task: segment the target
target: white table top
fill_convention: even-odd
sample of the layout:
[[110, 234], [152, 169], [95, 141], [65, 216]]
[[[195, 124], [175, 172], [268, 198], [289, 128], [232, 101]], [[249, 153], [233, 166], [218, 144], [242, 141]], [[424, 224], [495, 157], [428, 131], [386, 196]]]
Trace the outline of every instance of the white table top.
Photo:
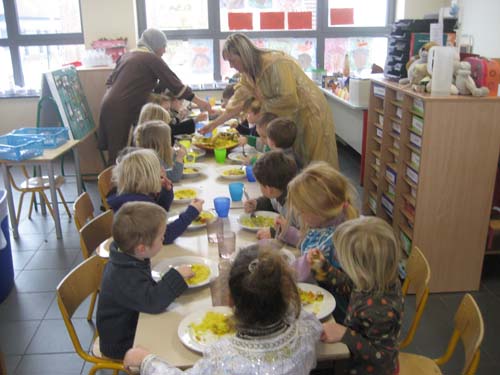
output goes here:
[[[188, 290], [173, 303], [169, 307], [164, 313], [155, 315], [140, 313], [134, 344], [136, 346], [140, 346], [160, 356], [176, 367], [183, 368], [191, 367], [202, 356], [186, 347], [178, 340], [177, 329], [180, 322], [185, 316], [202, 308], [212, 306], [217, 301], [212, 301], [212, 293], [218, 289], [217, 280], [212, 285]], [[219, 261], [217, 244], [209, 244], [205, 227], [195, 230], [187, 231], [171, 245], [166, 245], [162, 251], [152, 259], [152, 268], [163, 259], [180, 256], [200, 256]], [[219, 196], [229, 196], [228, 184], [233, 181], [220, 178], [216, 172], [218, 165], [214, 162], [212, 154], [208, 152], [204, 159], [197, 160], [197, 162], [207, 164], [201, 176], [191, 179], [183, 179], [181, 183], [175, 184], [175, 188], [184, 187], [196, 187], [200, 192], [200, 198], [205, 199], [204, 209], [213, 209], [213, 198]], [[252, 244], [256, 241], [256, 234], [239, 227], [236, 220], [243, 211], [243, 202], [232, 202], [229, 218], [232, 230], [236, 233], [236, 249]], [[331, 344], [318, 343], [318, 360], [349, 358], [349, 350], [343, 343]], [[260, 190], [257, 182], [251, 183], [242, 179], [249, 194], [251, 198], [260, 196]], [[183, 206], [178, 207], [172, 206], [173, 211], [182, 210]]]

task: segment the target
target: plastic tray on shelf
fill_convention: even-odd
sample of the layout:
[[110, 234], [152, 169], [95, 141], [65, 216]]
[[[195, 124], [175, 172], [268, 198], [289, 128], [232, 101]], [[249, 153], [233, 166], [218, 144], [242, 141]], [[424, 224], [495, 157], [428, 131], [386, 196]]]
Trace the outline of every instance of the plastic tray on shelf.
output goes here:
[[0, 159], [18, 161], [32, 158], [43, 154], [43, 140], [39, 138], [15, 135], [7, 134], [9, 135], [0, 136]]
[[11, 134], [16, 135], [28, 137], [35, 137], [43, 141], [43, 148], [56, 148], [60, 146], [69, 140], [68, 129], [63, 127], [41, 127], [37, 128], [33, 127], [27, 127], [14, 130]]

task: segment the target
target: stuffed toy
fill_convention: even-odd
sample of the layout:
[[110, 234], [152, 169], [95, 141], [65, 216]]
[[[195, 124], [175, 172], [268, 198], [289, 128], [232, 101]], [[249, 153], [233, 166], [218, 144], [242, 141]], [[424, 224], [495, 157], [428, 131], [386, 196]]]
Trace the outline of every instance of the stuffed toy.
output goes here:
[[475, 83], [471, 75], [471, 66], [469, 62], [461, 61], [457, 66], [455, 73], [455, 85], [457, 88], [460, 95], [485, 96], [489, 95], [489, 89], [486, 87], [482, 87], [478, 88]]
[[410, 59], [406, 65], [407, 69], [407, 73], [408, 77], [400, 80], [399, 83], [405, 85], [412, 85], [419, 84], [422, 79], [423, 65], [425, 66], [425, 71], [426, 71], [428, 52], [432, 47], [438, 45], [434, 42], [428, 42], [420, 48], [418, 56], [414, 56]]

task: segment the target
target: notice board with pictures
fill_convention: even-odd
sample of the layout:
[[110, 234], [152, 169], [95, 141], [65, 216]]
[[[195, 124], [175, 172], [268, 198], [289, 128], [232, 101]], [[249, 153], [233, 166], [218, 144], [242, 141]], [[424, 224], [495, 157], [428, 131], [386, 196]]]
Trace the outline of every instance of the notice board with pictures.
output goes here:
[[[76, 69], [72, 66], [44, 73], [42, 80], [42, 87], [49, 90], [50, 94], [57, 106], [63, 125], [69, 129], [70, 136], [74, 139], [82, 139], [95, 130], [96, 126]], [[46, 95], [46, 90], [42, 89], [42, 96]]]

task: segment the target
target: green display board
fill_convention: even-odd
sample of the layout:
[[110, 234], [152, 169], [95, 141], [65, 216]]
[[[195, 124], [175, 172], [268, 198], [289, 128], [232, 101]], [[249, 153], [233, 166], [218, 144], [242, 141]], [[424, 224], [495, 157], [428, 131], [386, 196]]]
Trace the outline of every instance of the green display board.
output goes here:
[[[43, 86], [47, 85], [51, 96], [56, 104], [64, 126], [68, 128], [73, 139], [82, 139], [95, 130], [95, 124], [85, 95], [82, 86], [75, 68], [71, 66], [48, 72], [43, 75]], [[43, 91], [42, 89], [42, 95], [46, 95]]]

